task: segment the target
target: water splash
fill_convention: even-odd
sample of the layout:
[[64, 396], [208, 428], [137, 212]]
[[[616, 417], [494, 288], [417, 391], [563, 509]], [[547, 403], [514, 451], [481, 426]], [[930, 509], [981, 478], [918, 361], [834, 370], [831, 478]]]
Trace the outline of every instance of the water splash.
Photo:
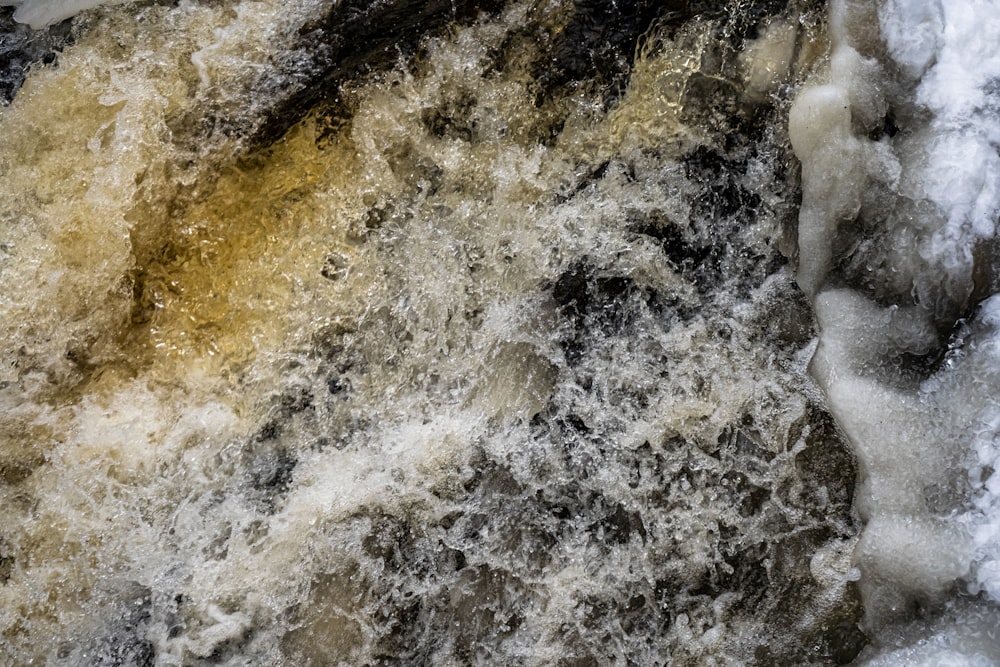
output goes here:
[[3, 487], [8, 519], [0, 528], [1, 629], [11, 661], [59, 664], [356, 664], [368, 662], [543, 664], [827, 664], [851, 660], [863, 644], [854, 566], [853, 461], [804, 373], [814, 330], [785, 256], [794, 253], [798, 182], [784, 128], [791, 89], [819, 56], [820, 14], [807, 6], [760, 2], [733, 14], [662, 15], [639, 45], [628, 77], [539, 79], [582, 6], [561, 2], [515, 2], [498, 14], [432, 34], [383, 70], [339, 83], [272, 145], [255, 140], [277, 106], [262, 92], [292, 81], [302, 31], [324, 23], [329, 5], [234, 2], [102, 9], [80, 20], [77, 42], [51, 67], [35, 70], [0, 120], [9, 241], [3, 270]]

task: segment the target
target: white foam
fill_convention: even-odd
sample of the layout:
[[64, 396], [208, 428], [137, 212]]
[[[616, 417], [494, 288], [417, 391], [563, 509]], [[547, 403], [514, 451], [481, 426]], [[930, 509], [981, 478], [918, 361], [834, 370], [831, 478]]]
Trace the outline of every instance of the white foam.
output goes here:
[[122, 4], [128, 0], [0, 0], [0, 6], [17, 6], [13, 16], [16, 21], [30, 25], [33, 29], [39, 29], [57, 23], [74, 16], [84, 11], [104, 5]]
[[1000, 26], [1000, 3], [990, 0], [966, 0], [947, 2], [889, 2], [882, 8], [880, 19], [888, 49], [898, 66], [910, 75], [923, 73], [916, 88], [915, 102], [933, 114], [928, 126], [932, 134], [920, 173], [926, 198], [940, 207], [947, 222], [934, 235], [928, 249], [950, 275], [965, 275], [971, 268], [971, 246], [978, 240], [995, 235], [997, 214], [1000, 209], [1000, 157], [996, 154], [1000, 140], [1000, 119], [992, 83], [1000, 74], [1000, 43], [996, 39]]
[[[857, 7], [845, 1], [832, 4], [832, 53], [828, 73], [803, 91], [790, 114], [790, 137], [803, 166], [799, 283], [813, 298], [821, 335], [810, 369], [828, 396], [830, 408], [855, 448], [862, 474], [855, 503], [867, 524], [854, 556], [861, 570], [867, 624], [879, 645], [912, 602], [945, 604], [956, 581], [1000, 603], [1000, 405], [993, 394], [1000, 381], [1000, 296], [985, 300], [967, 323], [957, 319], [972, 307], [973, 275], [979, 243], [996, 237], [1000, 202], [1000, 111], [993, 82], [1000, 76], [1000, 2], [985, 0], [887, 0], [878, 10], [882, 46], [858, 26]], [[985, 610], [976, 604], [945, 618], [936, 629], [915, 630], [891, 648], [871, 650], [868, 664], [993, 664], [1000, 656], [996, 642], [976, 639]], [[924, 377], [902, 366], [903, 355], [925, 355], [942, 346], [941, 329], [956, 331], [953, 347], [938, 371]], [[901, 126], [899, 136], [871, 139], [888, 111]], [[866, 270], [843, 273], [840, 266], [859, 252]], [[868, 292], [831, 286], [847, 281], [863, 284]], [[883, 194], [877, 207], [868, 193], [876, 185]], [[879, 62], [858, 55], [883, 53]]]
[[943, 9], [939, 0], [889, 0], [881, 5], [879, 12], [880, 24], [889, 52], [907, 75], [914, 78], [919, 77], [932, 64], [943, 41], [944, 23]]

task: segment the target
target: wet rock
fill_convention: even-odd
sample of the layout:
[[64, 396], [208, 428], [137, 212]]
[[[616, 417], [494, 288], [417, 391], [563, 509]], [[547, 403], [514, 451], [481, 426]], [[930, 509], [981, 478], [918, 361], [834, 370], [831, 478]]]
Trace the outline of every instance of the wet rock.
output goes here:
[[275, 509], [287, 492], [292, 481], [297, 461], [296, 456], [285, 447], [269, 441], [260, 446], [254, 447], [254, 451], [247, 453], [247, 494], [267, 514], [273, 513]]
[[[316, 24], [303, 26], [300, 30], [301, 44], [294, 57], [289, 57], [297, 83], [289, 89], [273, 91], [277, 96], [267, 119], [253, 131], [251, 145], [267, 145], [281, 136], [305, 115], [321, 103], [337, 106], [339, 101], [339, 88], [342, 83], [393, 65], [403, 56], [413, 54], [422, 40], [452, 23], [468, 22], [484, 13], [500, 11], [506, 0], [432, 0], [428, 2], [409, 0], [348, 0], [335, 3], [327, 17]], [[302, 61], [312, 64], [307, 68], [300, 67]], [[269, 85], [265, 79], [259, 87]]]
[[32, 65], [51, 65], [57, 62], [59, 52], [73, 42], [72, 21], [67, 21], [39, 30], [34, 30], [13, 20], [14, 7], [0, 7], [0, 104], [9, 104], [15, 97]]
[[66, 657], [71, 659], [72, 664], [89, 664], [95, 667], [151, 667], [156, 664], [156, 653], [154, 645], [147, 636], [150, 630], [152, 606], [152, 595], [148, 588], [134, 584], [119, 593], [112, 616], [104, 621], [113, 629], [110, 633], [96, 640], [90, 649], [78, 653], [71, 649]]

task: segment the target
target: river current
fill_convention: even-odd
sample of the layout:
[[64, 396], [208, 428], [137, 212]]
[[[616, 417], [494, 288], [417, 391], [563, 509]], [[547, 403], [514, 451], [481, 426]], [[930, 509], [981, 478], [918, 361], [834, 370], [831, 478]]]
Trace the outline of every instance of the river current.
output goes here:
[[21, 665], [979, 665], [1000, 664], [1000, 404], [1000, 280], [998, 276], [1000, 3], [988, 0], [742, 0], [705, 2], [245, 0], [115, 3], [14, 0], [0, 11], [0, 541], [0, 664]]

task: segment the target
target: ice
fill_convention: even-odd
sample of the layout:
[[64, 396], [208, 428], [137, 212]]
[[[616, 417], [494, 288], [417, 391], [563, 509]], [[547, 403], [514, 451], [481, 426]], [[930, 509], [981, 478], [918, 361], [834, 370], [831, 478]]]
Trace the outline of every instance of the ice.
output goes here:
[[[861, 574], [867, 624], [878, 645], [909, 623], [908, 605], [952, 608], [955, 585], [993, 598], [942, 622], [932, 640], [919, 640], [923, 647], [873, 651], [869, 664], [990, 664], [999, 657], [994, 639], [978, 644], [969, 619], [991, 614], [997, 599], [997, 500], [995, 494], [996, 426], [1000, 412], [993, 390], [1000, 378], [996, 352], [997, 325], [994, 268], [981, 258], [983, 244], [993, 243], [1000, 206], [998, 144], [1000, 124], [993, 81], [1000, 71], [995, 33], [1000, 7], [996, 2], [909, 2], [890, 0], [878, 8], [881, 36], [874, 36], [855, 18], [862, 11], [850, 2], [833, 2], [830, 69], [804, 88], [790, 113], [790, 136], [803, 166], [803, 202], [799, 220], [799, 283], [812, 298], [820, 332], [811, 370], [858, 456], [861, 476], [856, 505], [867, 523], [855, 555]], [[930, 631], [925, 628], [894, 640], [903, 645]]]
[[33, 29], [39, 29], [57, 23], [74, 16], [84, 11], [104, 5], [121, 4], [123, 0], [0, 0], [0, 6], [15, 6], [14, 20], [30, 25]]
[[882, 31], [890, 54], [908, 76], [915, 78], [919, 78], [934, 61], [944, 40], [944, 11], [940, 0], [889, 0], [882, 4], [879, 10], [879, 17]]

